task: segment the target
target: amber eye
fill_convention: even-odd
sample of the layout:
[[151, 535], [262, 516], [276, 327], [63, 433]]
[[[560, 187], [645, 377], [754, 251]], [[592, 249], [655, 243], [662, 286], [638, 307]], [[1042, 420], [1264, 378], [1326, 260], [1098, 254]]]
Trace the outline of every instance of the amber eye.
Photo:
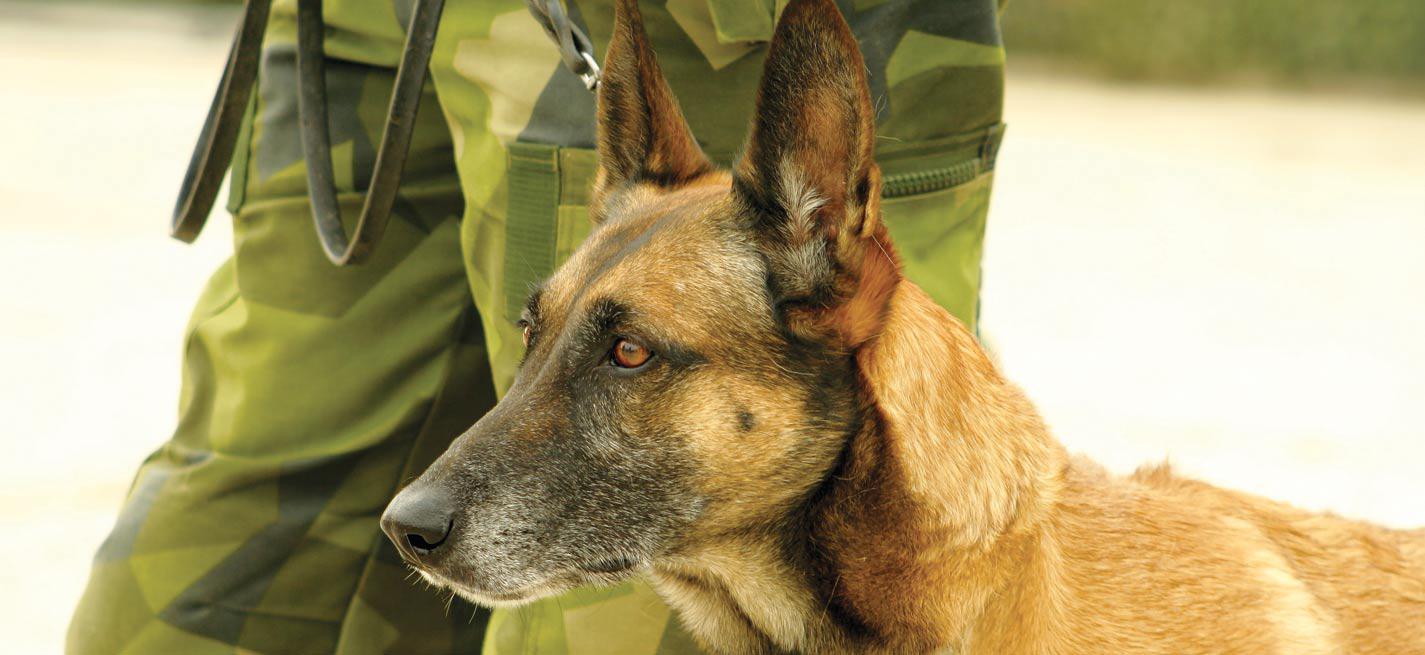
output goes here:
[[613, 364], [618, 367], [631, 369], [640, 367], [650, 359], [652, 353], [643, 346], [627, 339], [620, 339], [614, 346], [611, 357]]

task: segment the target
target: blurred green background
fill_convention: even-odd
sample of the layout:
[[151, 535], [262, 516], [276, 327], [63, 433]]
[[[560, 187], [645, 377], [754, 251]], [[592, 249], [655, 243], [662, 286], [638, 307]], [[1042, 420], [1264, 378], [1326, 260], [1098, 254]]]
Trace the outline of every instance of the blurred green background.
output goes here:
[[[1002, 26], [1010, 54], [1022, 64], [1122, 80], [1204, 84], [1259, 85], [1425, 94], [1425, 0], [1008, 0]], [[241, 0], [107, 0], [123, 2], [163, 2], [193, 4], [241, 4]]]
[[1009, 0], [1003, 26], [1011, 57], [1029, 57], [1114, 78], [1184, 82], [1264, 83], [1287, 86], [1338, 86], [1425, 91], [1425, 0]]

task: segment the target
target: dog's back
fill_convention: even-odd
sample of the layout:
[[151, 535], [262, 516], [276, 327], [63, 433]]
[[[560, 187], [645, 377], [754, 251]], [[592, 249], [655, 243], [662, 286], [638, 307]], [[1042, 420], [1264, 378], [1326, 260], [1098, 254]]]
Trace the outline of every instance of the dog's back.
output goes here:
[[[1088, 460], [1075, 458], [1067, 468], [1061, 498], [1043, 534], [1046, 547], [1031, 575], [1039, 576], [989, 616], [972, 641], [974, 652], [1253, 653], [1330, 653], [1395, 654], [1425, 653], [1425, 530], [1397, 531], [1330, 515], [1310, 513], [1274, 501], [1175, 476], [1166, 465], [1143, 468], [1130, 477], [1113, 477]], [[1037, 625], [1024, 625], [1022, 619], [1033, 616]]]

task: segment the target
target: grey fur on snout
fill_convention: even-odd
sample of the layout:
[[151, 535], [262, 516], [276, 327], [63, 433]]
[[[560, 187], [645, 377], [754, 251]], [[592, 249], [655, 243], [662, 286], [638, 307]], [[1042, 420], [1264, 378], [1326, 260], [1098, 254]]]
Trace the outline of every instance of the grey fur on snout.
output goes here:
[[704, 502], [683, 485], [688, 462], [678, 454], [677, 440], [632, 434], [615, 426], [613, 412], [589, 406], [569, 420], [550, 420], [546, 403], [533, 403], [521, 393], [466, 432], [420, 479], [419, 484], [442, 484], [457, 505], [455, 524], [443, 554], [416, 565], [428, 582], [449, 588], [472, 601], [488, 605], [519, 604], [581, 586], [615, 584], [642, 571], [673, 542], [680, 528], [696, 520]]

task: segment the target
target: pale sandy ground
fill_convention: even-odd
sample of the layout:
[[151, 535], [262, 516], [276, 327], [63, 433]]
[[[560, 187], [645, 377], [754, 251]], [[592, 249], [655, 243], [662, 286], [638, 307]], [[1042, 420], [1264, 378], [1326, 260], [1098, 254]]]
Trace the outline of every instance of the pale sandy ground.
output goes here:
[[[1425, 524], [1425, 147], [1425, 104], [1283, 94], [1132, 88], [1018, 72], [1010, 80], [1009, 122], [986, 257], [985, 327], [1010, 374], [1029, 390], [1066, 444], [1121, 471], [1168, 456], [1184, 471], [1227, 485], [1402, 526]], [[225, 51], [224, 15], [190, 9], [60, 9], [0, 0], [0, 447], [0, 623], [7, 653], [55, 653], [93, 550], [107, 531], [136, 464], [167, 435], [174, 422], [182, 325], [202, 281], [229, 250], [230, 230], [218, 216], [195, 248], [163, 236], [172, 197]]]

